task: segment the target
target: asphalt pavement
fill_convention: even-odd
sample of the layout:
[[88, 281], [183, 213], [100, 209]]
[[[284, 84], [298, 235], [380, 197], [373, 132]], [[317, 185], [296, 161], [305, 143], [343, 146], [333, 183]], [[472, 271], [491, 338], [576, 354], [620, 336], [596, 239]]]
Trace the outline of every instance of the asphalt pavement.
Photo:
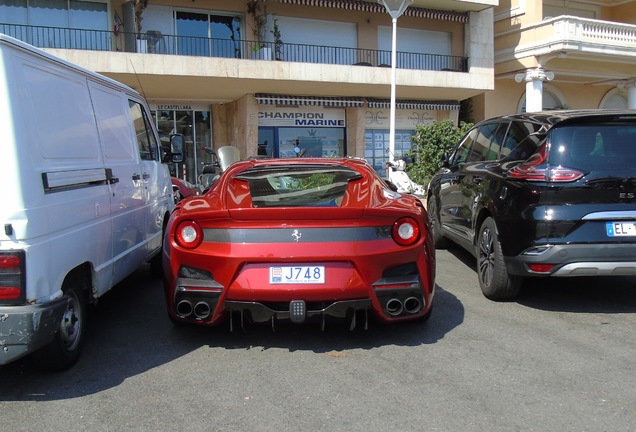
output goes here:
[[274, 333], [267, 324], [231, 333], [228, 325], [211, 328], [176, 327], [168, 320], [160, 280], [152, 279], [145, 267], [102, 298], [90, 311], [89, 337], [79, 364], [67, 372], [52, 374], [35, 370], [25, 359], [0, 368], [0, 421], [5, 431], [16, 431], [366, 431], [636, 431], [636, 336], [636, 278], [591, 278], [542, 281], [526, 286], [518, 301], [496, 303], [483, 298], [477, 282], [474, 259], [459, 249], [438, 252], [437, 285], [433, 315], [427, 323], [383, 325], [372, 322], [368, 330], [349, 331], [343, 326], [331, 325], [322, 333], [317, 325], [280, 325]]

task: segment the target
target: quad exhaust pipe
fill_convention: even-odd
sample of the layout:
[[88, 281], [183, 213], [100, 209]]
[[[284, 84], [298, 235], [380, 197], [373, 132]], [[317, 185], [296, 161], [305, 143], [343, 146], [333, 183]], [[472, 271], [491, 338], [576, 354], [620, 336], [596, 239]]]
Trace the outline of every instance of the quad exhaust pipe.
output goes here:
[[191, 302], [187, 300], [182, 300], [177, 304], [176, 308], [177, 314], [181, 317], [187, 317], [191, 315], [193, 311], [193, 306]]
[[194, 315], [199, 319], [205, 319], [209, 317], [211, 313], [211, 309], [208, 303], [202, 301], [197, 303], [194, 307]]
[[393, 317], [396, 317], [405, 312], [408, 314], [415, 314], [420, 312], [422, 308], [422, 304], [421, 300], [415, 297], [408, 297], [403, 301], [398, 298], [392, 298], [388, 300], [385, 306], [385, 310], [387, 314]]
[[182, 318], [187, 318], [194, 314], [195, 317], [199, 319], [204, 319], [208, 318], [211, 314], [211, 307], [207, 302], [201, 301], [193, 305], [191, 301], [187, 300], [182, 300], [177, 304], [176, 309], [177, 315]]

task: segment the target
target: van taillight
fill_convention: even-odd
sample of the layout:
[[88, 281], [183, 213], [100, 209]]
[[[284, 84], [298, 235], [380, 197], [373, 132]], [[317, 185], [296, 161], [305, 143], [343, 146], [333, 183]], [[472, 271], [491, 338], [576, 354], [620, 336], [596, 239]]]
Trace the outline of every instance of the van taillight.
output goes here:
[[545, 162], [547, 155], [547, 147], [544, 143], [530, 158], [510, 170], [508, 174], [510, 178], [515, 180], [536, 181], [567, 182], [578, 180], [584, 175], [581, 171], [559, 166], [549, 169], [538, 167]]
[[24, 254], [21, 250], [10, 252], [0, 253], [0, 303], [4, 304], [11, 303], [20, 303], [24, 301], [25, 297], [24, 287], [25, 289]]

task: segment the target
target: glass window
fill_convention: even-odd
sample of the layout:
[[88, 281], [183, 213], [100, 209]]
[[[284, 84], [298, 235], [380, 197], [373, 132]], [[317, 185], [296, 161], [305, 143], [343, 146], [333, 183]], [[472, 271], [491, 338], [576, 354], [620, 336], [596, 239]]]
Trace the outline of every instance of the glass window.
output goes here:
[[537, 132], [540, 130], [541, 126], [540, 124], [518, 121], [512, 121], [508, 133], [504, 141], [503, 147], [501, 151], [501, 158], [510, 157], [514, 149], [515, 154], [511, 157], [515, 159], [524, 160], [534, 152], [534, 143], [538, 142], [538, 138], [525, 141], [524, 146], [517, 148], [521, 142], [525, 140], [528, 136]]
[[[366, 160], [380, 176], [386, 177], [386, 164], [389, 160], [390, 135], [389, 130], [365, 130], [365, 152], [364, 156]], [[395, 135], [395, 151], [394, 158], [406, 157], [410, 153], [412, 146], [412, 138], [415, 134], [415, 130], [396, 130]]]
[[628, 167], [636, 166], [636, 127], [636, 123], [626, 121], [624, 122], [600, 123], [591, 123], [553, 128], [550, 134], [550, 164], [567, 166], [584, 170], [619, 170]]
[[69, 16], [68, 5], [66, 0], [29, 0], [29, 24], [36, 26], [63, 27], [69, 27]]
[[266, 157], [271, 158], [275, 157], [274, 150], [274, 129], [272, 128], [259, 127], [258, 134], [258, 140], [257, 155], [261, 157]]
[[158, 151], [157, 143], [149, 122], [149, 120], [142, 106], [138, 103], [133, 101], [129, 101], [130, 112], [132, 117], [138, 144], [140, 156], [142, 160], [153, 160], [157, 159]]
[[300, 150], [302, 156], [309, 157], [341, 157], [345, 155], [345, 140], [344, 136], [345, 132], [344, 128], [281, 128], [278, 129], [279, 141], [279, 156], [283, 158], [288, 157], [297, 157], [296, 148]]
[[248, 169], [236, 177], [248, 182], [252, 201], [253, 207], [323, 207], [340, 206], [344, 198], [349, 180], [361, 178], [361, 174], [349, 168], [333, 165], [314, 165], [282, 167], [278, 165]]
[[7, 27], [4, 31], [10, 35], [39, 47], [52, 48], [73, 48], [103, 50], [110, 50], [110, 36], [102, 31], [109, 31], [108, 10], [107, 3], [69, 0], [0, 0], [0, 19], [5, 23], [32, 26], [27, 28]]
[[[183, 163], [177, 164], [168, 164], [172, 175], [196, 184], [204, 164], [212, 162], [212, 156], [204, 150], [212, 148], [211, 112], [207, 111], [194, 111], [186, 110], [180, 111], [168, 110], [153, 111], [162, 146], [169, 148], [171, 134], [178, 133], [184, 135], [185, 143], [183, 149]], [[194, 119], [194, 127], [192, 122]]]
[[241, 58], [240, 43], [240, 18], [229, 15], [219, 15], [176, 11], [176, 24], [178, 39], [178, 46], [179, 54], [184, 55], [225, 57], [230, 58]]
[[479, 130], [476, 128], [470, 130], [461, 142], [450, 159], [450, 165], [456, 165], [464, 163], [467, 161], [471, 147], [476, 138]]
[[101, 30], [96, 32], [70, 32], [70, 47], [75, 49], [110, 50], [110, 35], [100, 31], [103, 30], [109, 30], [108, 21], [107, 4], [83, 1], [71, 0], [70, 5], [69, 27], [75, 29], [92, 30]]
[[491, 139], [493, 136], [499, 125], [498, 123], [491, 123], [480, 126], [470, 153], [467, 158], [467, 162], [478, 162], [487, 160], [490, 151]]
[[2, 21], [7, 24], [28, 24], [27, 17], [27, 4], [26, 0], [2, 0], [0, 3], [0, 17], [2, 17]]

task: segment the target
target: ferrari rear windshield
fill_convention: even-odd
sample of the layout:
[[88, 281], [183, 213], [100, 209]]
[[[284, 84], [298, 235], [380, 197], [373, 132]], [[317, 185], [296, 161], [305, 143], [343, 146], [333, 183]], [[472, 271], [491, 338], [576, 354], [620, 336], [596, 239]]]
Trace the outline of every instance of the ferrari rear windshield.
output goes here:
[[253, 207], [302, 207], [341, 206], [349, 181], [363, 177], [360, 173], [350, 168], [334, 165], [321, 165], [293, 165], [285, 166], [277, 165], [253, 167], [241, 173], [236, 179], [248, 181]]

